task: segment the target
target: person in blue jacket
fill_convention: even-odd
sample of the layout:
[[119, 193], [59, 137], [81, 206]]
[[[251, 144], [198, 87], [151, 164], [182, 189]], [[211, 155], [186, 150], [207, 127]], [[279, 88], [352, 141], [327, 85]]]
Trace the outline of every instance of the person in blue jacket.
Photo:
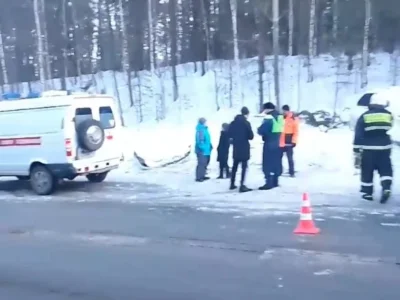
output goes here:
[[269, 190], [278, 187], [278, 181], [280, 174], [281, 161], [280, 142], [280, 138], [283, 130], [284, 122], [283, 116], [275, 109], [275, 105], [270, 102], [263, 104], [263, 112], [265, 115], [262, 125], [258, 129], [258, 134], [261, 135], [264, 142], [263, 147], [262, 167], [266, 183], [258, 189], [262, 190]]
[[195, 148], [195, 152], [197, 157], [196, 178], [196, 182], [202, 182], [209, 179], [209, 177], [206, 177], [206, 173], [207, 167], [209, 162], [212, 149], [211, 139], [208, 128], [206, 125], [206, 118], [200, 118], [196, 127]]

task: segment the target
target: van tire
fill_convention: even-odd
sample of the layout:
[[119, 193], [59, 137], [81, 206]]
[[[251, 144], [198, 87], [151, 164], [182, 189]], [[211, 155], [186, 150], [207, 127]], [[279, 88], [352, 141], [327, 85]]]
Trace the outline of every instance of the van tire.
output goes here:
[[[77, 132], [78, 142], [80, 147], [85, 150], [92, 152], [97, 150], [101, 148], [104, 142], [105, 138], [105, 134], [101, 124], [98, 120], [89, 119], [82, 122], [78, 125], [76, 130]], [[88, 131], [93, 127], [95, 127], [96, 130], [100, 130], [101, 134], [101, 136], [99, 140], [95, 141], [92, 139]]]
[[38, 166], [34, 166], [31, 170], [30, 176], [30, 180], [31, 186], [34, 192], [39, 195], [49, 195], [53, 193], [55, 189], [57, 184], [57, 180], [55, 177], [45, 166], [41, 165], [36, 165]]
[[103, 182], [106, 178], [108, 174], [108, 172], [104, 172], [102, 173], [96, 173], [88, 174], [86, 177], [89, 181], [95, 183], [99, 183]]

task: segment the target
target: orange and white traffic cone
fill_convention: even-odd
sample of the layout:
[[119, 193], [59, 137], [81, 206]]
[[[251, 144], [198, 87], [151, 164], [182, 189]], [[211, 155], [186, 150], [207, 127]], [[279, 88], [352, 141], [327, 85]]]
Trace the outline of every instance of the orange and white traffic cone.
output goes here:
[[310, 234], [314, 235], [320, 233], [320, 229], [315, 226], [312, 216], [311, 207], [310, 201], [309, 201], [307, 193], [303, 193], [303, 198], [301, 211], [300, 220], [295, 230], [294, 229], [294, 234]]

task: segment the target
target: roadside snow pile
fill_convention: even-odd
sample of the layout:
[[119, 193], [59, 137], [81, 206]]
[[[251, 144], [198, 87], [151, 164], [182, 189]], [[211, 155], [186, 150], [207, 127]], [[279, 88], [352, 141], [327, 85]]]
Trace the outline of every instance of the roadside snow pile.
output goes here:
[[[299, 142], [295, 150], [296, 169], [298, 173], [298, 179], [282, 178], [286, 190], [296, 191], [300, 188], [317, 190], [321, 188], [321, 183], [327, 187], [333, 186], [332, 191], [343, 185], [349, 187], [349, 179], [354, 182], [354, 175], [352, 149], [352, 132], [346, 128], [342, 128], [325, 133], [314, 127], [302, 124], [300, 128]], [[196, 158], [192, 150], [184, 163], [175, 164], [164, 168], [142, 172], [136, 172], [130, 180], [135, 180], [166, 185], [169, 188], [194, 195], [200, 195], [218, 193], [222, 191], [227, 191], [229, 182], [225, 180], [214, 180], [200, 185], [194, 181], [194, 175], [196, 164]], [[152, 135], [157, 137], [162, 136], [164, 141], [159, 141], [161, 145], [152, 143], [152, 138], [143, 131], [143, 141], [147, 138], [148, 142], [140, 145], [141, 149], [136, 152], [146, 158], [145, 161], [151, 166], [159, 166], [175, 156], [184, 155], [192, 141], [194, 128], [188, 127], [186, 139], [184, 134], [153, 132]], [[249, 171], [247, 182], [250, 187], [256, 187], [262, 185], [264, 180], [262, 170], [262, 138], [256, 134], [256, 127], [261, 121], [255, 117], [252, 121], [255, 137], [251, 144], [251, 159], [249, 163]], [[213, 179], [218, 175], [219, 169], [216, 159], [217, 155], [216, 150], [218, 138], [217, 132], [218, 128], [215, 123], [210, 129], [214, 146], [209, 167], [209, 174]], [[287, 161], [285, 156], [283, 160], [284, 167], [287, 171]], [[240, 170], [237, 179], [240, 180]], [[153, 146], [154, 150], [147, 148]], [[231, 158], [229, 163], [232, 167]]]
[[163, 167], [183, 160], [190, 154], [192, 146], [191, 138], [185, 129], [165, 124], [161, 124], [156, 128], [152, 127], [148, 128], [143, 128], [136, 130], [126, 130], [124, 139], [125, 143], [124, 148], [129, 156], [131, 161], [136, 159], [143, 168], [152, 168]]

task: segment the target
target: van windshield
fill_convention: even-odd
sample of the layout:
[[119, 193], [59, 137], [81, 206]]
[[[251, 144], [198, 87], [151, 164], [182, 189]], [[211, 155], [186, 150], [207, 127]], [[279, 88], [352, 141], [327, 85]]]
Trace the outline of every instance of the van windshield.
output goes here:
[[100, 121], [104, 129], [110, 129], [115, 127], [115, 121], [113, 113], [111, 107], [107, 106], [105, 107], [100, 107], [99, 109]]
[[92, 111], [91, 108], [77, 108], [75, 114], [75, 121], [76, 125], [77, 125], [84, 121], [88, 119], [93, 119]]

